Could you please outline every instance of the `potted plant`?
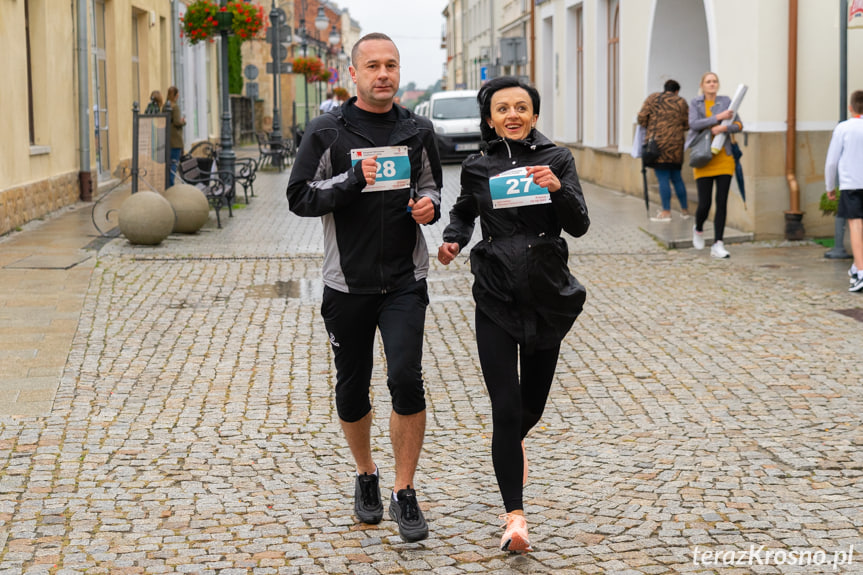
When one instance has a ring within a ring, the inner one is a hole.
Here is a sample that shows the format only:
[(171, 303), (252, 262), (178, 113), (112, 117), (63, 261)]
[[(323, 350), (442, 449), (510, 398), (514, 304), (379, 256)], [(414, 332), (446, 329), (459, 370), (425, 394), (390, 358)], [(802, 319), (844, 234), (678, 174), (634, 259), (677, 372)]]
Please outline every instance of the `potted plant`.
[(314, 57), (295, 57), (292, 62), (292, 66), (293, 72), (304, 75), (308, 81), (312, 81), (312, 78), (317, 76), (322, 73), (324, 66), (320, 58)]
[(840, 194), (839, 190), (836, 190), (835, 195), (836, 200), (831, 200), (828, 198), (826, 193), (823, 193), (820, 199), (819, 209), (821, 210), (823, 215), (827, 216), (836, 214), (838, 209), (838, 203)]
[(263, 6), (247, 4), (239, 0), (230, 0), (223, 7), (214, 0), (196, 0), (187, 6), (185, 15), (180, 18), (181, 28), (181, 36), (192, 45), (205, 40), (211, 40), (223, 30), (227, 31), (243, 41), (253, 38), (262, 30), (264, 22)]

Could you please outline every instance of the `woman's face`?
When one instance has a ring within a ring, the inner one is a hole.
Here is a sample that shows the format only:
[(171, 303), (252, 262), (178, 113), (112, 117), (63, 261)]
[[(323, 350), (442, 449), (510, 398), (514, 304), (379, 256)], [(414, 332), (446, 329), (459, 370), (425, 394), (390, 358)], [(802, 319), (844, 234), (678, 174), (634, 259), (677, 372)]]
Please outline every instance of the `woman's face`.
[(702, 91), (705, 95), (709, 94), (714, 95), (718, 92), (719, 86), (719, 82), (717, 76), (713, 74), (709, 74), (702, 80), (701, 87)]
[(492, 95), (491, 100), (489, 124), (499, 136), (511, 139), (525, 139), (530, 132), (537, 118), (533, 111), (532, 101), (527, 91), (519, 87), (510, 87), (498, 90)]

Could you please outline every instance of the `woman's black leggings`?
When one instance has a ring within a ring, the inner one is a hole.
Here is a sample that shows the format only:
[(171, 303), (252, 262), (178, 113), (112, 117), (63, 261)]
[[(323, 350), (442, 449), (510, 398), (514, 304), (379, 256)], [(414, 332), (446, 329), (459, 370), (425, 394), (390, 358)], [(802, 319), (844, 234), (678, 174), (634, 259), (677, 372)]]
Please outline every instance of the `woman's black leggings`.
[(727, 200), (732, 179), (732, 175), (719, 175), (710, 177), (704, 177), (696, 179), (698, 199), (698, 205), (696, 213), (696, 231), (703, 231), (703, 224), (707, 220), (711, 206), (712, 193), (714, 179), (716, 183), (716, 209), (714, 219), (714, 241), (723, 241), (727, 209)]
[[(521, 442), (539, 420), (543, 412), (554, 375), (560, 348), (559, 343), (555, 348), (535, 350), (531, 353), (519, 352), (519, 345), (508, 333), (477, 308), (476, 313), (476, 335), (480, 363), (492, 406), (493, 435), (492, 440), (492, 460), (500, 492), (507, 512), (523, 508), (522, 494), (523, 468)], [(519, 359), (521, 377), (519, 379)]]

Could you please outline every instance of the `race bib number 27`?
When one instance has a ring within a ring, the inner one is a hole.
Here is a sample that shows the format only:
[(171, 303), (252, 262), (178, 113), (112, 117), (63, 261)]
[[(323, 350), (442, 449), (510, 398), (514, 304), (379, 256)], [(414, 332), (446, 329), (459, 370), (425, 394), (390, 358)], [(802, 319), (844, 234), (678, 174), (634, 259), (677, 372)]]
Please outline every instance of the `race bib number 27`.
[(534, 182), (533, 177), (526, 174), (526, 168), (522, 167), (509, 170), (489, 179), (489, 187), (494, 209), (508, 208), (550, 203), (551, 199), (547, 189), (538, 185)]
[(410, 187), (410, 163), (407, 146), (389, 146), (387, 147), (352, 149), (350, 153), (352, 166), (366, 158), (376, 157), (377, 169), (375, 182), (372, 186), (367, 185), (362, 192), (373, 192), (406, 188)]

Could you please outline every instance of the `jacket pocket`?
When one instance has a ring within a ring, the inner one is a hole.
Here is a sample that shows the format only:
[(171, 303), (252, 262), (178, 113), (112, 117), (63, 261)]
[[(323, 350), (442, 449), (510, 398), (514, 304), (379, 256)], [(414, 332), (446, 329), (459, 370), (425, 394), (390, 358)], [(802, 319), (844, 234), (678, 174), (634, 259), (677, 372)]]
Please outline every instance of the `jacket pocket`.
[(568, 269), (568, 250), (564, 240), (558, 237), (551, 239), (538, 237), (528, 245), (527, 267), (529, 284), (532, 292), (540, 298), (551, 296), (559, 296), (566, 292), (570, 283), (573, 278)]
[(486, 241), (475, 245), (470, 252), (471, 270), (475, 277), (474, 286), (474, 295), (478, 298), (486, 295), (503, 302), (514, 302), (513, 285), (513, 271), (504, 261), (499, 252), (500, 248)]

